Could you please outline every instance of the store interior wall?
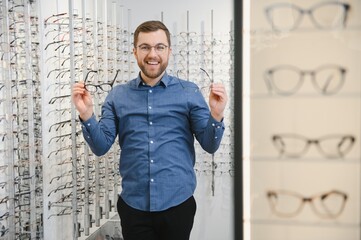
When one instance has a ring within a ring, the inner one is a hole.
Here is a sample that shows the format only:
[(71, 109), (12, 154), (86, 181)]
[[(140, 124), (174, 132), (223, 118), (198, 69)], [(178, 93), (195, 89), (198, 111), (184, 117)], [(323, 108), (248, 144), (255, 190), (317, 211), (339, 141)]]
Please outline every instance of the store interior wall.
[[(85, 239), (107, 222), (117, 217), (115, 206), (121, 180), (117, 172), (119, 156), (119, 150), (115, 143), (108, 155), (98, 158), (91, 154), (82, 137), (75, 110), (70, 101), (71, 85), (76, 81), (84, 80), (91, 69), (103, 69), (97, 73), (88, 75), (90, 81), (101, 83), (114, 78), (117, 84), (133, 78), (139, 73), (132, 53), (132, 32), (141, 22), (152, 19), (162, 20), (170, 29), (175, 53), (169, 67), (169, 73), (194, 81), (204, 90), (210, 84), (209, 79), (199, 70), (200, 66), (207, 70), (212, 80), (225, 83), (230, 100), (225, 115), (226, 132), (220, 150), (214, 155), (206, 154), (196, 143), (197, 159), (196, 168), (198, 184), (195, 196), (197, 203), (197, 211), (191, 239), (233, 239), (233, 131), (232, 16), (232, 1), (183, 1), (179, 3), (162, 0), (152, 1), (79, 1), (42, 0), (34, 1), (17, 0), (10, 2), (2, 0), (2, 11), (9, 10), (2, 18), (1, 77), (3, 96), (1, 108), (1, 131), (5, 133), (1, 151), (0, 170), (6, 173), (0, 177), (1, 182), (9, 183), (0, 189), (1, 236), (27, 239), (78, 239)], [(100, 118), (100, 107), (106, 93), (96, 93), (95, 113)], [(111, 236), (119, 233), (112, 232), (107, 235)]]

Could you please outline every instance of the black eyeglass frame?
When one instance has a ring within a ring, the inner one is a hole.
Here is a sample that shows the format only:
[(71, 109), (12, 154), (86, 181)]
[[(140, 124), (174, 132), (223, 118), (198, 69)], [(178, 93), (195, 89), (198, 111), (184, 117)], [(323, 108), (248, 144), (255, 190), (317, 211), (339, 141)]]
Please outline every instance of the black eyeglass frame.
[(104, 92), (108, 92), (113, 88), (114, 82), (115, 82), (120, 71), (119, 69), (115, 71), (117, 72), (116, 73), (114, 77), (110, 83), (93, 84), (89, 83), (87, 85), (87, 81), (90, 73), (97, 73), (101, 70), (92, 70), (88, 71), (84, 80), (84, 87), (87, 91), (91, 93), (95, 93), (98, 92), (98, 88), (99, 89)]

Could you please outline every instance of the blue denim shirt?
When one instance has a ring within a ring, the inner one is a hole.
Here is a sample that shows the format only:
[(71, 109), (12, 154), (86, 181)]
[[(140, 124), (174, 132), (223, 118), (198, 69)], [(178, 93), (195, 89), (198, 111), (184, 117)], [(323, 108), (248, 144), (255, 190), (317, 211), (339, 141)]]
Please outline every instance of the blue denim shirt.
[(196, 178), (194, 170), (195, 157), (194, 138), (198, 141), (204, 150), (212, 154), (218, 149), (224, 130), (223, 121), (219, 122), (212, 118), (207, 104), (196, 84), (170, 76), (166, 72), (157, 86), (150, 87), (144, 84), (139, 76), (127, 83), (115, 86), (106, 98), (102, 108), (102, 116), (98, 122), (93, 115), (89, 120), (82, 122), (83, 135), (94, 154), (99, 156), (105, 154), (110, 148), (118, 135), (119, 143), (121, 151), (119, 169), (122, 180), (122, 189), (121, 196), (126, 203), (133, 208), (145, 211), (162, 211), (181, 203), (193, 195), (196, 185)]

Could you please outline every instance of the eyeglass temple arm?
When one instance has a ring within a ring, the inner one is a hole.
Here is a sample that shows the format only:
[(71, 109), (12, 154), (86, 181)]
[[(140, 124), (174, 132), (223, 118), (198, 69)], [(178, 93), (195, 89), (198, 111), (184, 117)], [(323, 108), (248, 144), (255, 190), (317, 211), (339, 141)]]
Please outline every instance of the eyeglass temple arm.
[(111, 83), (110, 84), (112, 87), (114, 83), (115, 82), (120, 71), (120, 69), (118, 69), (117, 68), (116, 73)]
[(98, 73), (98, 71), (96, 70), (92, 70), (88, 71), (88, 72), (85, 77), (84, 82), (84, 84), (86, 84), (88, 77), (90, 73)]
[(206, 70), (202, 68), (199, 69), (201, 70), (206, 74), (209, 79), (211, 83), (213, 83), (213, 79), (211, 79), (211, 78)]

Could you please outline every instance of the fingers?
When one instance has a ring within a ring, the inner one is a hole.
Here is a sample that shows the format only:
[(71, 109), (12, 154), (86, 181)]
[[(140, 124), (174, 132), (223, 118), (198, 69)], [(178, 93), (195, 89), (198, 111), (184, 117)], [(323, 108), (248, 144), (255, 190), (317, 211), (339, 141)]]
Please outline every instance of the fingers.
[(225, 88), (223, 84), (221, 83), (212, 83), (211, 85), (211, 89), (225, 91)]
[(80, 82), (73, 84), (72, 91), (72, 100), (75, 106), (78, 111), (81, 118), (83, 120), (89, 119), (92, 115), (93, 111), (93, 106), (92, 99), (90, 93), (86, 90), (83, 82)]
[(72, 97), (73, 103), (77, 106), (78, 110), (82, 110), (80, 106), (85, 105), (92, 105), (90, 104), (91, 100), (91, 96), (90, 93), (86, 90), (83, 82), (79, 82), (74, 84), (72, 90)]
[(78, 95), (78, 94), (82, 95), (87, 94), (87, 89), (86, 91), (85, 86), (83, 82), (77, 82), (79, 83), (75, 83), (73, 86), (73, 95)]
[(211, 92), (219, 97), (224, 98), (225, 100), (227, 99), (227, 95), (226, 90), (223, 84), (221, 83), (213, 83), (211, 86)]
[(223, 84), (221, 83), (213, 83), (211, 86), (211, 90), (209, 98), (209, 107), (210, 105), (211, 114), (215, 120), (220, 121), (223, 119), (225, 107), (227, 103), (227, 95), (226, 90)]
[(73, 88), (73, 90), (85, 90), (85, 86), (84, 83), (80, 82), (76, 83), (74, 83)]

